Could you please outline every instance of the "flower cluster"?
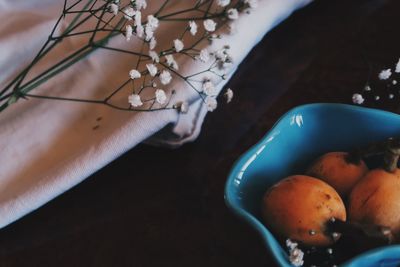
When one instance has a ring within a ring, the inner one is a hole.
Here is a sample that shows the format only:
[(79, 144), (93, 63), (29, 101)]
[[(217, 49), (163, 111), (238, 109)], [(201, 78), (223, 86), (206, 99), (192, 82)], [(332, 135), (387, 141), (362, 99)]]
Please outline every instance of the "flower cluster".
[[(228, 45), (218, 48), (212, 44), (216, 40), (236, 32), (236, 21), (243, 13), (247, 14), (258, 5), (258, 0), (190, 0), (186, 1), (172, 0), (157, 1), (139, 0), (64, 0), (63, 11), (40, 52), (35, 56), (33, 61), (13, 80), (4, 88), (0, 89), (0, 111), (21, 98), (36, 98), (57, 100), (87, 102), (97, 104), (103, 104), (116, 109), (130, 111), (150, 111), (168, 109), (175, 109), (183, 113), (188, 111), (189, 103), (184, 99), (179, 99), (179, 95), (174, 87), (179, 86), (182, 90), (182, 81), (191, 90), (199, 95), (208, 111), (213, 111), (217, 106), (218, 84), (221, 79), (226, 79), (234, 60)], [(115, 89), (111, 89), (104, 99), (82, 99), (36, 94), (32, 91), (39, 85), (50, 79), (96, 50), (102, 49), (122, 53), (133, 57), (132, 66), (126, 70), (126, 79)], [(61, 42), (69, 38), (86, 38), (87, 42), (71, 54), (67, 55), (56, 64), (37, 76), (29, 75), (36, 64)], [(181, 65), (187, 59), (195, 61), (197, 73), (188, 73)], [(121, 38), (125, 39), (120, 47), (109, 47), (109, 39)], [(232, 101), (233, 92), (230, 88), (222, 94), (228, 103)], [(172, 21), (177, 26), (172, 29), (171, 34), (165, 34), (165, 28)], [(120, 102), (123, 94), (125, 101)]]
[(289, 260), (293, 266), (303, 266), (304, 262), (303, 258), (304, 256), (304, 252), (298, 248), (298, 243), (295, 242), (289, 239), (286, 240), (286, 245), (288, 249), (289, 253)]
[[(145, 0), (140, 1), (131, 1), (131, 5), (122, 9), (120, 2), (114, 2), (110, 4), (110, 10), (116, 17), (120, 11), (128, 22), (125, 27), (125, 37), (127, 42), (131, 41), (132, 37), (142, 38), (148, 49), (147, 56), (141, 60), (151, 62), (146, 64), (144, 69), (139, 69), (139, 63), (129, 71), (129, 76), (132, 81), (146, 79), (146, 75), (150, 77), (151, 86), (144, 83), (139, 87), (132, 89), (133, 93), (127, 97), (131, 107), (136, 108), (143, 107), (148, 100), (142, 100), (140, 93), (146, 87), (154, 87), (154, 96), (151, 100), (160, 105), (164, 105), (169, 102), (166, 89), (174, 79), (183, 79), (201, 96), (208, 111), (213, 111), (217, 106), (216, 98), (218, 94), (215, 81), (211, 77), (205, 76), (199, 85), (195, 85), (194, 77), (207, 72), (223, 79), (227, 76), (225, 72), (232, 66), (233, 58), (229, 52), (230, 46), (225, 46), (217, 51), (211, 51), (207, 48), (197, 49), (198, 45), (204, 40), (211, 42), (222, 37), (216, 33), (220, 24), (228, 23), (230, 33), (234, 27), (234, 21), (238, 19), (241, 11), (245, 9), (257, 7), (257, 0), (251, 0), (234, 1), (226, 0), (208, 1), (209, 7), (214, 6), (218, 15), (218, 9), (221, 15), (219, 20), (205, 17), (202, 21), (188, 18), (180, 36), (171, 40), (171, 47), (160, 51), (157, 46), (157, 30), (160, 26), (160, 16), (156, 14), (147, 14), (144, 20), (144, 15), (147, 4)], [(185, 76), (179, 74), (179, 65), (175, 57), (183, 55), (205, 64), (210, 63), (208, 68), (197, 73)], [(182, 112), (187, 112), (187, 104), (179, 100), (171, 106)], [(229, 88), (224, 95), (228, 104), (233, 99), (233, 91)], [(199, 9), (204, 3), (196, 3)], [(189, 41), (185, 40), (186, 36)]]
[(375, 101), (379, 101), (381, 98), (379, 91), (382, 93), (382, 90), (379, 90), (379, 83), (384, 84), (385, 93), (388, 99), (393, 99), (397, 90), (392, 89), (392, 87), (395, 87), (398, 83), (397, 79), (400, 77), (400, 58), (392, 68), (383, 69), (377, 73), (377, 86), (372, 86), (370, 81), (367, 82), (362, 91), (362, 92), (352, 94), (352, 101), (354, 104), (361, 105), (365, 103), (367, 96)]

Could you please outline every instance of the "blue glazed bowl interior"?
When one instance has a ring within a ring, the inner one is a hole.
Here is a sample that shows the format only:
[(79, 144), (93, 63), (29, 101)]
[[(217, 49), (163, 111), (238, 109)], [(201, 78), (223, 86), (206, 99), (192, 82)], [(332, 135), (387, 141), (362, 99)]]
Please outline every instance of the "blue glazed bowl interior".
[[(358, 146), (363, 146), (373, 142), (380, 141), (392, 136), (400, 136), (400, 116), (395, 114), (378, 110), (339, 104), (312, 104), (294, 108), (284, 115), (261, 141), (244, 154), (235, 164), (226, 183), (225, 194), (225, 199), (228, 206), (235, 213), (257, 230), (265, 242), (267, 248), (280, 266), (291, 266), (285, 251), (267, 228), (263, 225), (260, 214), (261, 201), (264, 193), (269, 187), (281, 179), (294, 174), (302, 174), (310, 163), (317, 157), (329, 151), (348, 151)], [(362, 267), (375, 266), (400, 266), (400, 246), (387, 246), (361, 254), (340, 266), (358, 266)]]

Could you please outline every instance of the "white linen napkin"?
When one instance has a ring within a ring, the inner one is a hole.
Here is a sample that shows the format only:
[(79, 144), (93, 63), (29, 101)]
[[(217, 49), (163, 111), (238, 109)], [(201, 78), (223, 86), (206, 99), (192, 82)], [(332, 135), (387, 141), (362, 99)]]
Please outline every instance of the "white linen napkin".
[[(199, 134), (203, 120), (207, 112), (198, 94), (188, 88), (184, 82), (177, 80), (171, 86), (176, 89), (178, 98), (190, 102), (189, 114), (178, 114), (175, 110), (137, 113), (114, 110), (106, 106), (66, 102), (36, 100), (38, 99), (20, 100), (0, 114), (0, 228), (5, 226), (44, 204), (77, 184), (87, 177), (139, 143), (145, 141), (159, 145), (177, 146), (195, 139)], [(31, 59), (46, 39), (63, 4), (63, 0), (0, 0), (0, 65), (0, 87), (15, 76)], [(96, 51), (95, 53), (48, 82), (40, 88), (40, 92), (53, 92), (67, 96), (92, 97), (100, 94), (112, 86), (117, 86), (122, 77), (126, 76), (130, 63), (126, 56)], [(237, 33), (233, 35), (226, 35), (220, 40), (215, 41), (212, 45), (216, 50), (228, 42), (234, 61), (233, 70), (268, 31), (298, 8), (308, 4), (311, 0), (259, 0), (259, 7), (248, 14), (243, 14), (237, 22)], [(179, 65), (186, 73), (195, 73), (198, 67), (193, 61), (180, 59)], [(62, 45), (64, 50), (68, 50), (76, 44), (66, 40)], [(173, 23), (162, 32), (169, 34), (174, 31)], [(217, 85), (219, 92), (227, 81), (220, 80)], [(122, 37), (116, 37), (112, 42), (120, 43), (126, 40)], [(148, 1), (149, 5), (159, 5), (161, 1)], [(168, 125), (170, 130), (157, 134)], [(176, 1), (185, 4), (192, 1)], [(162, 38), (157, 41), (162, 44)]]

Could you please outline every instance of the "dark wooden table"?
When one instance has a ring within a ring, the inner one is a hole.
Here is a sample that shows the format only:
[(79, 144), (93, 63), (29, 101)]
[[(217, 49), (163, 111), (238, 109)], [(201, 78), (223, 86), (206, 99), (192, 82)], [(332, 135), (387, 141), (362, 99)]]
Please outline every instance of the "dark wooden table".
[[(366, 98), (366, 105), (399, 112), (399, 87), (377, 80), (377, 74), (381, 69), (394, 66), (400, 55), (400, 33), (398, 25), (400, 1), (394, 0), (347, 1), (343, 0), (329, 1), (321, 0), (298, 12), (270, 33), (249, 55), (228, 85), (234, 89), (236, 95), (232, 104), (222, 106), (207, 117), (201, 135), (195, 142), (174, 150), (170, 150), (140, 145), (89, 178), (84, 182), (38, 210), (0, 231), (0, 266), (174, 266), (231, 266), (275, 266), (257, 235), (246, 225), (237, 220), (225, 207), (223, 196), (224, 183), (231, 166), (237, 158), (268, 131), (279, 117), (289, 109), (300, 104), (316, 102), (332, 102), (351, 103), (351, 95), (356, 92), (361, 92), (369, 76), (373, 91), (363, 93)], [(393, 99), (388, 98), (389, 93), (395, 94)], [(380, 100), (373, 100), (379, 94)]]

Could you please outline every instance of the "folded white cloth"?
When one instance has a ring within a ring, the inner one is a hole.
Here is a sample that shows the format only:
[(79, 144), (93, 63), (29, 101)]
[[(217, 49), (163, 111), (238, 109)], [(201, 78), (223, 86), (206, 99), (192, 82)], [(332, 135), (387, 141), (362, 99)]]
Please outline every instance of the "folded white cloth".
[[(0, 227), (3, 227), (44, 204), (80, 182), (87, 177), (139, 143), (146, 140), (154, 144), (176, 146), (195, 139), (198, 135), (204, 118), (207, 112), (198, 94), (188, 88), (184, 82), (177, 80), (170, 86), (177, 90), (177, 97), (190, 103), (189, 113), (184, 115), (172, 110), (167, 111), (134, 113), (114, 110), (106, 106), (76, 103), (31, 99), (27, 101), (20, 100), (0, 114)], [(46, 39), (63, 4), (63, 0), (0, 0), (0, 16), (2, 20), (0, 27), (0, 84), (4, 85), (14, 77), (31, 59)], [(97, 51), (92, 55), (48, 82), (40, 88), (40, 92), (50, 92), (54, 95), (88, 97), (92, 98), (115, 86), (126, 76), (130, 66), (129, 58), (120, 54)], [(253, 10), (249, 15), (243, 14), (237, 22), (237, 33), (233, 35), (226, 35), (220, 40), (213, 42), (212, 46), (216, 49), (228, 43), (234, 60), (234, 70), (254, 45), (258, 43), (264, 34), (298, 8), (307, 4), (310, 0), (260, 0), (258, 8)], [(198, 67), (192, 60), (180, 61), (180, 66), (187, 73), (195, 73)], [(70, 49), (76, 44), (67, 40), (62, 43), (61, 52)], [(172, 23), (162, 31), (168, 35), (175, 30)], [(179, 8), (179, 5), (194, 1), (178, 1), (172, 8)], [(117, 36), (112, 42), (120, 43), (126, 40)], [(218, 81), (218, 90), (222, 89), (226, 81)], [(149, 5), (160, 5), (160, 1), (148, 1)], [(167, 126), (169, 130), (156, 134)], [(162, 38), (158, 38), (158, 42), (162, 44)]]

